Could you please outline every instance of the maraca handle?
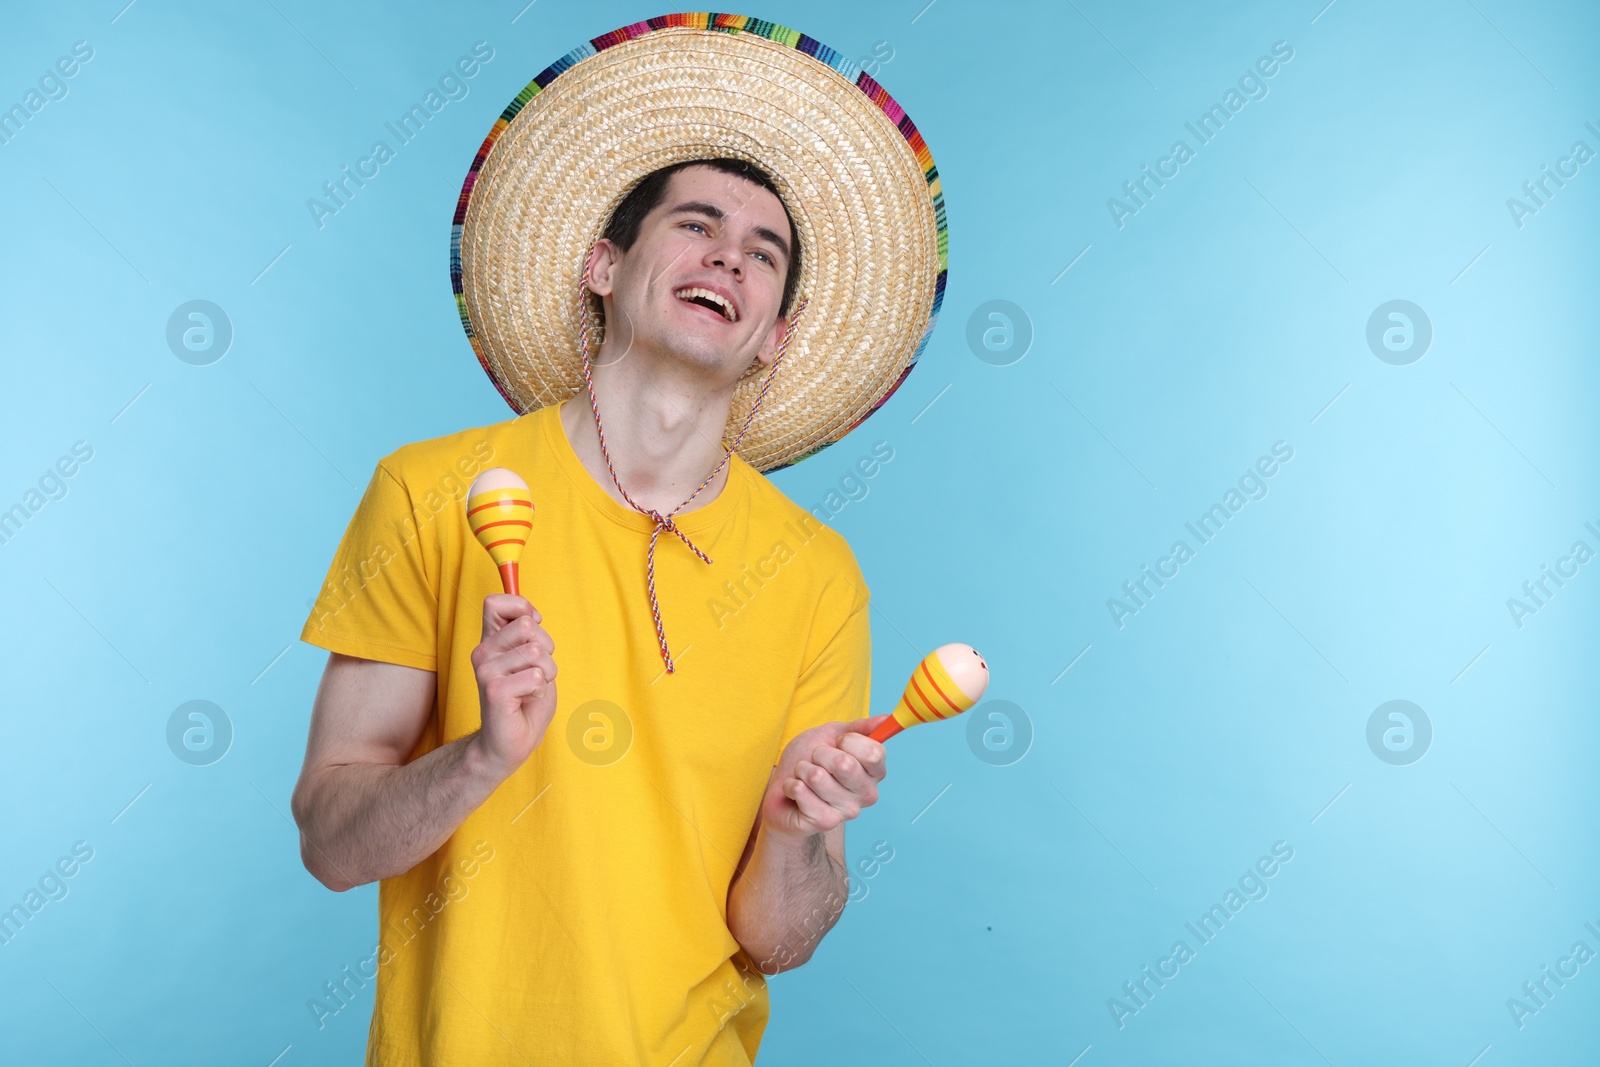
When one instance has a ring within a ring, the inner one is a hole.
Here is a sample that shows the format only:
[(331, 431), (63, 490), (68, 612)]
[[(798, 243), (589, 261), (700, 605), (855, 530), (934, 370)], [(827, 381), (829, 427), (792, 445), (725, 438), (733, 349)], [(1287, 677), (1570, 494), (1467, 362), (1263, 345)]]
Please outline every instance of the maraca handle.
[(866, 736), (873, 740), (882, 742), (905, 729), (892, 715)]
[(513, 595), (520, 595), (519, 584), (519, 566), (518, 561), (510, 560), (499, 565), (498, 569), (504, 592)]

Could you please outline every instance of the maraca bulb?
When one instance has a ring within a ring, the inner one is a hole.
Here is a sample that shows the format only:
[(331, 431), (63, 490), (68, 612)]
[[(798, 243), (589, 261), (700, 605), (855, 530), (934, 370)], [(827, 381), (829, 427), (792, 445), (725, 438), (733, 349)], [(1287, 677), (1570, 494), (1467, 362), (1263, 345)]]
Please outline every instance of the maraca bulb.
[(503, 587), (507, 593), (517, 593), (518, 563), (532, 527), (533, 505), (525, 480), (505, 468), (492, 468), (481, 473), (469, 489), (466, 505), (468, 523), (476, 539), (489, 553), (501, 574)]
[(891, 718), (870, 735), (880, 741), (910, 726), (949, 718), (968, 710), (980, 700), (987, 688), (989, 677), (987, 665), (980, 654), (968, 644), (952, 643), (942, 646), (925, 656), (913, 673)]
[(468, 498), (468, 517), (474, 536), (489, 553), (497, 565), (519, 559), (531, 529), (532, 506), (525, 492), (511, 489), (490, 490)]

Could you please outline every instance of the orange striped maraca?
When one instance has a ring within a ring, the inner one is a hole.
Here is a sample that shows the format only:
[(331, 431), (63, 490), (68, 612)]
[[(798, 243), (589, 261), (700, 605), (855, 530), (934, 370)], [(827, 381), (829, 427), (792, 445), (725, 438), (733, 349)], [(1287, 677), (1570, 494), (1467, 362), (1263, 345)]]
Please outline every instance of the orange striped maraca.
[(534, 507), (525, 480), (505, 468), (491, 468), (481, 473), (470, 486), (466, 502), (466, 512), (469, 525), (478, 542), (487, 550), (499, 570), (504, 592), (519, 595), (519, 561), (530, 532)]
[(985, 693), (989, 679), (988, 668), (981, 655), (969, 645), (951, 642), (924, 657), (914, 672), (892, 715), (867, 736), (881, 742), (910, 726), (952, 717), (971, 708)]

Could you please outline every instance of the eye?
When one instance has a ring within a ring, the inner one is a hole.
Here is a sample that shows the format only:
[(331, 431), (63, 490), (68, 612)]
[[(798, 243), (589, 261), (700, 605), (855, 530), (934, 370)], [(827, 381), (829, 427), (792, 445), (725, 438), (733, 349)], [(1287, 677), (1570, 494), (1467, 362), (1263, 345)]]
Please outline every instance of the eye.
[(770, 266), (774, 262), (771, 256), (762, 251), (757, 251), (752, 255), (759, 257)]
[(702, 232), (706, 232), (704, 225), (698, 222), (691, 221), (683, 224), (686, 226), (690, 226), (695, 227)]

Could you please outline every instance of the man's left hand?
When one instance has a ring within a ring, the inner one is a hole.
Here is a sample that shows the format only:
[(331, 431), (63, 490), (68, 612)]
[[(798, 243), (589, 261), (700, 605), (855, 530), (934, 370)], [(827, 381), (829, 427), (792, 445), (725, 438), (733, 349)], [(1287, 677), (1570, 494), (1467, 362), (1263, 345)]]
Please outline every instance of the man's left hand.
[(762, 802), (761, 817), (767, 831), (802, 837), (832, 831), (877, 801), (879, 784), (887, 774), (884, 745), (866, 736), (888, 717), (889, 713), (852, 721), (825, 723), (797, 735), (784, 749)]

